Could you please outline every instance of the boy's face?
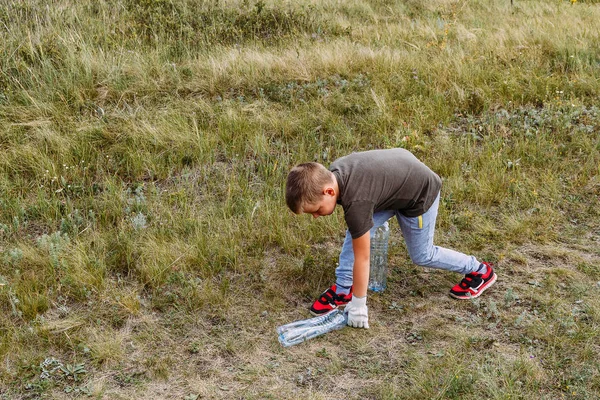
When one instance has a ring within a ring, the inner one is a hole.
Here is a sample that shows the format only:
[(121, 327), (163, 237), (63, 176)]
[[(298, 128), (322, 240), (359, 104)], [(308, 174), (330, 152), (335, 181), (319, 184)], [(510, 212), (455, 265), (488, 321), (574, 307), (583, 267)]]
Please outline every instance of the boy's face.
[(315, 203), (307, 204), (303, 207), (303, 213), (310, 214), (315, 218), (322, 216), (330, 215), (334, 212), (337, 201), (337, 196), (335, 190), (332, 188), (325, 188), (323, 192), (324, 192), (320, 200)]

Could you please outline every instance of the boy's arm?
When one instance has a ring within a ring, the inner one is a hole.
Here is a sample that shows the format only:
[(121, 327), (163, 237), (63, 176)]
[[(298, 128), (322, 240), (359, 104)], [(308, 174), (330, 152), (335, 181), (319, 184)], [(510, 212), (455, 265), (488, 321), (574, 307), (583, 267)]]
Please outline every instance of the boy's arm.
[(369, 276), (370, 258), (370, 232), (368, 231), (358, 238), (352, 240), (353, 251), (354, 255), (353, 278), (353, 292), (356, 297), (365, 297), (367, 294)]
[(348, 325), (361, 328), (369, 328), (368, 321), (368, 309), (366, 305), (366, 298), (369, 278), (370, 256), (370, 233), (368, 230), (364, 235), (352, 241), (354, 255), (353, 278), (353, 294), (351, 302), (346, 306), (346, 310), (348, 318)]

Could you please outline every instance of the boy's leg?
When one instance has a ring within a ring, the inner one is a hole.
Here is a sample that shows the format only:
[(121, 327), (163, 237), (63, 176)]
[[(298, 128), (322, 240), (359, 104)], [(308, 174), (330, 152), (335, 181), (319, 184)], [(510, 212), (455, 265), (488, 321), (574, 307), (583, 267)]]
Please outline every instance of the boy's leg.
[(480, 263), (476, 258), (459, 252), (434, 245), (433, 242), (436, 222), (439, 205), (440, 195), (438, 194), (437, 198), (427, 212), (419, 217), (406, 217), (397, 212), (396, 215), (404, 237), (408, 252), (413, 262), (418, 265), (426, 267), (442, 269), (451, 271), (466, 275), (478, 270)]
[(440, 197), (438, 193), (436, 200), (427, 212), (419, 217), (406, 217), (398, 213), (396, 215), (402, 230), (410, 257), (415, 264), (427, 267), (443, 269), (460, 273), (466, 275), (461, 281), (450, 290), (450, 295), (457, 299), (467, 299), (477, 297), (496, 282), (496, 275), (490, 263), (481, 263), (474, 257), (452, 250), (433, 245), (433, 240)]
[(336, 292), (341, 294), (349, 292), (353, 282), (353, 262), (354, 258), (352, 246), (352, 238), (349, 230), (346, 230), (346, 234), (339, 257), (339, 263), (335, 270), (336, 280)]
[[(324, 291), (312, 305), (310, 311), (315, 315), (321, 315), (347, 303), (352, 299), (353, 272), (354, 256), (352, 245), (352, 239), (350, 233), (346, 230), (346, 235), (339, 258), (339, 264), (336, 270), (336, 283)], [(373, 235), (377, 228), (394, 216), (394, 211), (384, 211), (373, 214), (374, 226), (369, 233)]]

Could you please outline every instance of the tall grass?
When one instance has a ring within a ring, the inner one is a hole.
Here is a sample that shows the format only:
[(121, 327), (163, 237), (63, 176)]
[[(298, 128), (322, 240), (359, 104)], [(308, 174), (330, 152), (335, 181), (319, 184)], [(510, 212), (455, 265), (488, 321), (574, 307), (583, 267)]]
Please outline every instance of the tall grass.
[[(0, 313), (0, 398), (96, 396), (110, 398), (248, 397), (325, 398), (331, 387), (351, 398), (592, 398), (599, 388), (597, 364), (598, 290), (600, 157), (599, 120), (600, 12), (594, 2), (494, 1), (219, 1), (157, 0), (43, 1), (29, 0), (0, 3)], [(285, 177), (291, 166), (310, 159), (326, 164), (352, 151), (405, 146), (444, 178), (437, 242), (499, 263), (500, 283), (488, 300), (466, 304), (449, 303), (441, 293), (458, 278), (447, 274), (424, 275), (409, 262), (398, 235), (391, 251), (390, 291), (370, 300), (374, 323), (372, 331), (348, 331), (288, 353), (279, 349), (272, 335), (274, 325), (305, 316), (303, 310), (331, 281), (344, 226), (342, 212), (317, 223), (288, 213), (281, 196)], [(86, 374), (69, 367), (40, 379), (48, 356), (68, 365), (86, 364)], [(323, 370), (337, 380), (322, 383)], [(172, 390), (159, 394), (160, 381)]]

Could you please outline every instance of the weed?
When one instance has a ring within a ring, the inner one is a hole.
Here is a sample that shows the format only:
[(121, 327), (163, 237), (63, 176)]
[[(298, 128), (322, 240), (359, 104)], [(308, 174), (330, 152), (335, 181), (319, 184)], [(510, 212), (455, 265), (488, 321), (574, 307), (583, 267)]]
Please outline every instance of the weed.
[(41, 249), (46, 250), (49, 254), (50, 260), (54, 268), (60, 268), (63, 266), (62, 261), (60, 257), (70, 242), (69, 236), (60, 232), (55, 232), (50, 235), (43, 234), (38, 240), (38, 245)]
[(90, 394), (90, 389), (86, 386), (77, 386), (83, 375), (87, 374), (84, 363), (74, 364), (65, 364), (59, 360), (53, 357), (48, 357), (41, 362), (39, 366), (40, 373), (38, 378), (26, 384), (25, 388), (30, 391), (43, 392), (48, 386), (62, 386), (65, 393)]

